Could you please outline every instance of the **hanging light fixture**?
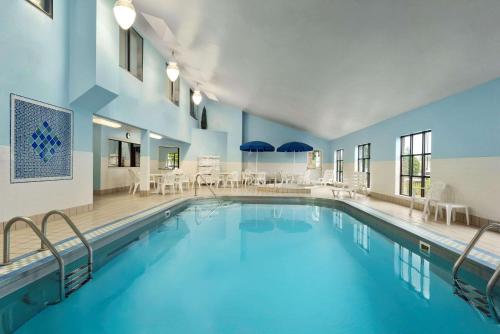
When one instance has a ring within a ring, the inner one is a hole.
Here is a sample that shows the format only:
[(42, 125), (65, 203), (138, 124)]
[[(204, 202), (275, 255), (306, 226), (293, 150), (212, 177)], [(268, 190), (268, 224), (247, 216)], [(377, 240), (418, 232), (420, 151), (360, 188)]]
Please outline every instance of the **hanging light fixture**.
[(201, 93), (199, 89), (195, 89), (192, 96), (192, 99), (195, 105), (199, 105), (200, 104), (202, 100), (202, 96)]
[(131, 0), (116, 0), (113, 10), (115, 18), (119, 25), (122, 29), (127, 30), (132, 26), (135, 20), (136, 16), (136, 12)]
[[(168, 64), (166, 71), (168, 77), (171, 82), (175, 82), (179, 76), (180, 72), (179, 68), (176, 62), (175, 61), (170, 61)], [(174, 51), (172, 51), (172, 60), (174, 59)]]

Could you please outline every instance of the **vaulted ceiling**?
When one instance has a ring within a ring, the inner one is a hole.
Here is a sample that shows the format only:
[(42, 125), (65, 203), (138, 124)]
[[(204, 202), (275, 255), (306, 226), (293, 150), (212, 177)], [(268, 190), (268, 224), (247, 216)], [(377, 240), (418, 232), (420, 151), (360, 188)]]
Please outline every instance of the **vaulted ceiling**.
[(322, 137), (332, 139), (469, 88), (500, 76), (500, 0), (217, 0), (133, 0), (138, 12), (138, 28), (167, 57), (174, 48), (184, 78), (193, 83), (200, 82), (202, 90), (217, 97), (220, 101), (239, 107), (248, 112), (311, 132)]

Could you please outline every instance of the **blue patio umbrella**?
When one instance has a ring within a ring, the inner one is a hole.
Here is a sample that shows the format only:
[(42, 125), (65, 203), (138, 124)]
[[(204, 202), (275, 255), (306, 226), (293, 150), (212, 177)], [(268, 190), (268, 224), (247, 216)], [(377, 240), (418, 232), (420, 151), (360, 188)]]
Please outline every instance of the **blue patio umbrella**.
[(258, 156), (258, 152), (274, 152), (275, 150), (274, 146), (268, 143), (261, 141), (251, 141), (240, 145), (240, 149), (241, 151), (250, 152), (256, 152), (256, 172), (257, 170)]
[(314, 150), (312, 149), (314, 148), (307, 144), (300, 142), (292, 141), (294, 142), (289, 142), (282, 145), (276, 150), (279, 152), (292, 152), (294, 153), (293, 166), (294, 171), (295, 169), (295, 153), (298, 152), (308, 152)]

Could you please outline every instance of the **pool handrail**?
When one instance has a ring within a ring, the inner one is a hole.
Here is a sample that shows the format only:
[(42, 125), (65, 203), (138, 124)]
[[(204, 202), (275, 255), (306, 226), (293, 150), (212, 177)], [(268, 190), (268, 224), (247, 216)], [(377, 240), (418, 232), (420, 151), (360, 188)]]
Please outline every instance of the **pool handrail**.
[[(51, 210), (43, 217), (41, 225), (41, 232), (46, 238), (47, 234), (48, 218), (54, 215), (61, 216), (73, 231), (82, 243), (83, 243), (87, 250), (88, 256), (88, 270), (89, 278), (92, 278), (93, 268), (93, 250), (89, 242), (83, 234), (77, 227), (67, 214), (62, 211), (58, 210)], [(42, 241), (40, 250), (45, 250), (48, 248)]]
[(59, 290), (60, 298), (58, 302), (64, 301), (65, 297), (64, 285), (65, 271), (64, 261), (62, 257), (55, 247), (38, 228), (33, 220), (27, 217), (18, 216), (13, 218), (7, 222), (4, 228), (3, 247), (3, 261), (0, 266), (5, 266), (11, 264), (10, 257), (10, 238), (11, 228), (16, 222), (21, 221), (27, 224), (41, 240), (42, 244), (45, 244), (48, 249), (56, 259), (58, 263), (59, 267), (59, 281), (60, 279)]
[[(494, 228), (500, 228), (500, 223), (490, 222), (479, 229), (469, 243), (462, 254), (457, 260), (453, 266), (452, 275), (454, 282), (458, 279), (458, 271), (464, 262), (468, 255), (484, 233), (488, 230)], [(500, 277), (500, 263), (496, 269), (492, 276), (489, 280), (486, 287), (486, 296), (490, 310), (495, 319), (500, 322), (500, 316), (496, 310), (494, 302), (493, 294), (493, 290), (497, 282)]]

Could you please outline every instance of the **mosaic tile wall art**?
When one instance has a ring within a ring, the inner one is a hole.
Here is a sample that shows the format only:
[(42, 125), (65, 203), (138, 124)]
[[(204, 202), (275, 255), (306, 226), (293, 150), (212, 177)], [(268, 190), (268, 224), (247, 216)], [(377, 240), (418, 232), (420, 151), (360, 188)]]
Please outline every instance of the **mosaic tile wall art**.
[(17, 95), (11, 94), (11, 183), (62, 180), (72, 179), (73, 151), (73, 111)]

